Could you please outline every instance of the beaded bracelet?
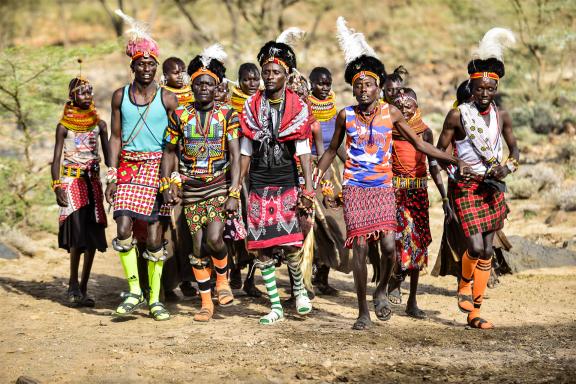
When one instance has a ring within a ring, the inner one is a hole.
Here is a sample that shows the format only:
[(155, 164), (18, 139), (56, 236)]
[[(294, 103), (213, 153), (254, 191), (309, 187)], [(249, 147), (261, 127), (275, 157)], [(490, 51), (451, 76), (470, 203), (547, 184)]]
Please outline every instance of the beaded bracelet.
[(170, 183), (172, 184), (176, 184), (180, 189), (182, 185), (182, 180), (180, 174), (177, 172), (172, 172), (170, 178)]
[(327, 180), (322, 180), (321, 183), (322, 188), (321, 191), (323, 196), (327, 196), (331, 197), (334, 196), (334, 187), (331, 181)]
[(52, 180), (51, 183), (51, 187), (53, 191), (54, 191), (59, 188), (61, 188), (61, 180), (59, 179), (55, 180)]
[(519, 163), (518, 160), (512, 157), (510, 157), (506, 160), (505, 165), (508, 169), (509, 169), (511, 173), (513, 173), (517, 171), (519, 167)]
[(228, 194), (228, 196), (236, 199), (240, 199), (240, 191), (238, 190), (230, 190)]
[(105, 179), (107, 183), (107, 184), (116, 183), (117, 181), (117, 168), (111, 167), (109, 167)]
[(161, 193), (170, 188), (170, 179), (167, 177), (163, 177), (160, 179), (159, 186), (159, 192)]
[(315, 192), (313, 191), (308, 191), (304, 189), (301, 192), (302, 197), (303, 197), (313, 202), (315, 198)]

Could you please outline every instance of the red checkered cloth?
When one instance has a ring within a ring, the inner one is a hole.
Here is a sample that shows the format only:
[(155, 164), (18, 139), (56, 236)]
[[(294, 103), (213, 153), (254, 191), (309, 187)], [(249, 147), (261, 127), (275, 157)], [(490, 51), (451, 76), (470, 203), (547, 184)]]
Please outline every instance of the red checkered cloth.
[(136, 152), (122, 151), (118, 171), (118, 185), (114, 201), (114, 218), (121, 216), (127, 216), (149, 222), (158, 220), (159, 203), (158, 205), (159, 171), (162, 156), (162, 152)]
[(496, 231), (504, 228), (504, 221), (509, 211), (508, 207), (505, 201), (504, 193), (497, 191), (480, 181), (472, 179), (466, 180), (450, 181), (449, 186), (452, 196), (455, 212), (461, 224), (463, 230), (466, 237), (480, 233)]
[(396, 229), (396, 212), (394, 188), (366, 187), (368, 188), (345, 185), (342, 190), (343, 196), (344, 218), (347, 232), (345, 246), (348, 248), (352, 248), (355, 238), (358, 238), (359, 242), (372, 241), (378, 240), (382, 234), (394, 233)]

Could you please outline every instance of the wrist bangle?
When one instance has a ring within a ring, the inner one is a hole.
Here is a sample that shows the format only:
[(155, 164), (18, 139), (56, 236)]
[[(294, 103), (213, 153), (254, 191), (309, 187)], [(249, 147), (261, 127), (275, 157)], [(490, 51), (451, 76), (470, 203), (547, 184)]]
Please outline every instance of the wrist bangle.
[(53, 191), (54, 191), (59, 188), (61, 188), (61, 180), (59, 179), (55, 180), (52, 180), (51, 183), (51, 187)]
[(230, 190), (228, 194), (228, 196), (236, 199), (240, 199), (240, 191), (238, 190)]
[(159, 192), (161, 193), (170, 188), (170, 179), (167, 177), (162, 177), (159, 182)]
[(448, 202), (449, 200), (449, 198), (447, 197), (443, 197), (442, 200), (444, 202)]

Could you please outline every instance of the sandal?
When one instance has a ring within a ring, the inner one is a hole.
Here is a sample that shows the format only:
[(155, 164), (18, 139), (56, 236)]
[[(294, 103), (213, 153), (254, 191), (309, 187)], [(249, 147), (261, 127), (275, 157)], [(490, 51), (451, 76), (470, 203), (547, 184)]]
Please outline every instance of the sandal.
[(386, 321), (390, 319), (392, 315), (392, 310), (389, 302), (386, 298), (386, 300), (374, 299), (373, 302), (374, 302), (375, 314), (378, 319), (382, 321)]
[[(133, 293), (129, 292), (122, 292), (121, 296), (124, 300), (117, 308), (113, 315), (116, 316), (124, 316), (129, 315), (135, 311), (139, 307), (141, 306), (146, 302), (142, 293), (138, 294)], [(133, 302), (135, 298), (136, 302)]]
[(248, 287), (245, 283), (243, 289), (247, 296), (249, 297), (258, 298), (262, 297), (263, 294), (262, 293), (255, 285), (248, 285)]
[(339, 291), (331, 286), (327, 284), (319, 284), (318, 287), (318, 289), (322, 295), (333, 296), (338, 296)]
[(388, 298), (390, 302), (391, 303), (395, 305), (401, 305), (402, 303), (402, 295), (400, 287), (399, 287), (388, 293)]
[(369, 318), (361, 317), (360, 316), (355, 322), (352, 327), (353, 330), (359, 330), (361, 331), (366, 330), (372, 327), (373, 323), (372, 322)]
[(70, 307), (80, 307), (82, 303), (82, 297), (83, 299), (82, 293), (78, 290), (69, 290), (67, 293), (67, 300)]
[(160, 302), (156, 302), (149, 305), (150, 311), (150, 315), (157, 321), (162, 321), (169, 320), (170, 318), (170, 314), (167, 310), (164, 304)]
[(198, 313), (194, 315), (193, 320), (199, 322), (207, 322), (212, 318), (213, 314), (213, 309), (208, 308), (206, 307), (202, 307)]
[(270, 313), (264, 316), (262, 316), (259, 320), (259, 324), (264, 325), (271, 325), (284, 320), (284, 317), (283, 310), (279, 309), (272, 309)]
[(80, 305), (83, 307), (87, 307), (92, 308), (95, 306), (95, 300), (91, 297), (87, 295), (84, 295), (82, 298)]
[(219, 305), (223, 307), (225, 307), (233, 304), (234, 298), (233, 294), (228, 284), (224, 284), (220, 287), (217, 287), (216, 290), (217, 297)]
[(468, 325), (472, 328), (486, 330), (494, 329), (495, 328), (494, 324), (478, 316), (475, 317), (471, 319), (469, 314), (467, 321)]
[(428, 318), (427, 314), (423, 311), (417, 307), (415, 308), (406, 309), (405, 312), (409, 317), (413, 317), (414, 318), (423, 320)]

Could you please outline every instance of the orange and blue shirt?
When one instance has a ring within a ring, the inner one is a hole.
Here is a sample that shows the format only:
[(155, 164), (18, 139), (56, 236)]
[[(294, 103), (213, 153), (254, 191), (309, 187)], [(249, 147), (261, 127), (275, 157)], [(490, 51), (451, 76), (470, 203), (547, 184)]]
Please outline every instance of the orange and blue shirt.
[(343, 185), (355, 186), (366, 188), (374, 187), (387, 188), (392, 188), (392, 131), (393, 125), (389, 111), (389, 106), (385, 103), (380, 103), (372, 120), (368, 122), (358, 117), (354, 107), (350, 106), (345, 108), (346, 118), (346, 143), (347, 157), (343, 177)]

